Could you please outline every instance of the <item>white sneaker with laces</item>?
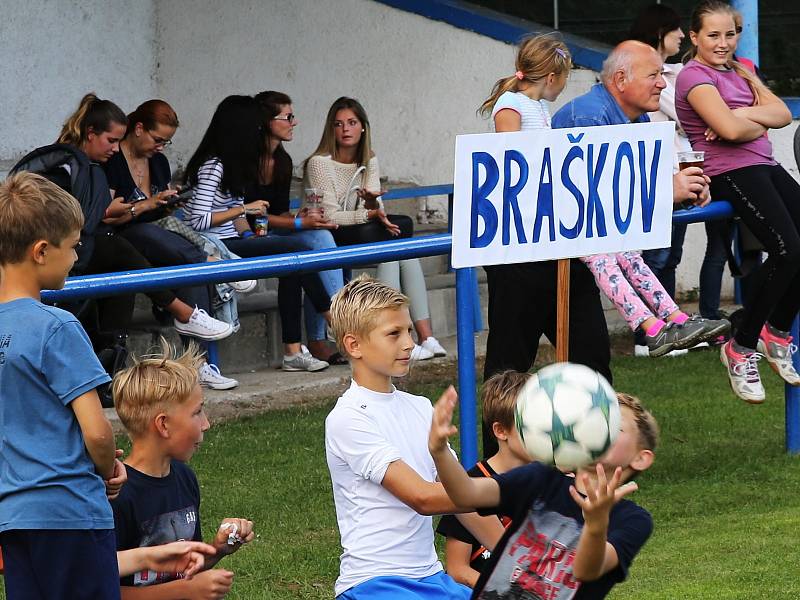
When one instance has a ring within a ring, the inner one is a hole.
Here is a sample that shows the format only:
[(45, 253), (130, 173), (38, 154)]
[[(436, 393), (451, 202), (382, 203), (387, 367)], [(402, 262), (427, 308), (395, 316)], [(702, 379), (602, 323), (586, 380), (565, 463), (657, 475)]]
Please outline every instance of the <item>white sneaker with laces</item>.
[(236, 387), (240, 384), (237, 380), (223, 376), (216, 365), (208, 363), (204, 363), (199, 370), (199, 383), (203, 386), (218, 390), (228, 390)]
[(410, 356), (411, 361), (418, 361), (431, 359), (435, 356), (433, 352), (417, 344), (415, 344)]
[(757, 363), (763, 356), (758, 352), (750, 352), (746, 354), (740, 354), (732, 349), (732, 339), (721, 346), (720, 352), (721, 362), (727, 369), (731, 387), (736, 395), (747, 402), (753, 404), (761, 404), (765, 398), (765, 391), (761, 381)]
[(800, 385), (800, 376), (794, 368), (793, 359), (793, 355), (797, 352), (798, 348), (792, 341), (792, 336), (783, 339), (770, 333), (767, 329), (765, 324), (763, 328), (757, 343), (757, 350), (764, 355), (772, 369), (788, 384), (794, 386)]
[(236, 291), (241, 294), (248, 293), (252, 291), (256, 288), (257, 284), (257, 280), (243, 280), (245, 281), (227, 282), (228, 285)]
[(300, 371), (315, 372), (328, 368), (330, 363), (318, 359), (313, 356), (305, 345), (301, 345), (301, 352), (290, 356), (284, 355), (281, 367), (283, 371)]
[(421, 347), (433, 353), (434, 357), (442, 357), (447, 355), (447, 352), (444, 348), (435, 337), (431, 336), (422, 342)]
[(233, 327), (228, 323), (216, 319), (210, 316), (205, 310), (195, 307), (195, 308), (188, 322), (183, 323), (175, 319), (174, 326), (178, 333), (188, 336), (209, 341), (224, 339), (233, 333)]

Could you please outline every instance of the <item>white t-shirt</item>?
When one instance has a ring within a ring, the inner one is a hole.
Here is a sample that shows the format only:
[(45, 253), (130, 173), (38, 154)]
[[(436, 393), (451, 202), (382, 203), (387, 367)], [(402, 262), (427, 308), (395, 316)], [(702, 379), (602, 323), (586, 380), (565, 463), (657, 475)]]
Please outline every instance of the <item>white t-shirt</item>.
[(545, 100), (534, 100), (520, 92), (515, 92), (507, 91), (502, 94), (495, 103), (491, 115), (491, 121), (492, 131), (495, 131), (494, 122), (494, 116), (501, 110), (506, 109), (510, 109), (520, 114), (521, 118), (521, 131), (550, 128), (551, 126), (551, 119), (548, 107)]
[(417, 579), (435, 574), (443, 569), (434, 548), (432, 518), (420, 515), (393, 495), (381, 485), (388, 466), (398, 460), (402, 460), (426, 481), (435, 482), (437, 475), (435, 466), (428, 450), (428, 440), (433, 410), (429, 399), (394, 389), (391, 393), (374, 392), (353, 382), (325, 420), (326, 455), (332, 481), (337, 520), (343, 549), (335, 592), (337, 596), (349, 589), (374, 577), (389, 575)]

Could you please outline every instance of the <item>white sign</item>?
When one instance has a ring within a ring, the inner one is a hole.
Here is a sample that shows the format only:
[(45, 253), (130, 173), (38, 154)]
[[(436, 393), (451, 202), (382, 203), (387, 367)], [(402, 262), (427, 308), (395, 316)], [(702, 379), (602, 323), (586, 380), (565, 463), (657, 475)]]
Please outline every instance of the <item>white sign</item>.
[(671, 232), (674, 123), (669, 122), (650, 123), (456, 136), (452, 265), (457, 268), (483, 265), (528, 262), (670, 246)]

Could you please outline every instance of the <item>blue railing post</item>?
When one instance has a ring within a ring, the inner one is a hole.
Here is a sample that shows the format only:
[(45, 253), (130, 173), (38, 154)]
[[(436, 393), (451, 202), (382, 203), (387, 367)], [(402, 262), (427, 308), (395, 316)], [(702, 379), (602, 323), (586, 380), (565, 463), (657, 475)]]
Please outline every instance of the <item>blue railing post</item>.
[[(785, 387), (785, 419), (786, 441), (786, 451), (791, 454), (796, 454), (800, 453), (800, 388), (786, 384)], [(793, 338), (793, 342), (796, 343), (800, 340), (800, 315), (793, 322), (791, 333)], [(800, 371), (800, 353), (795, 353), (793, 357), (794, 366), (796, 370)]]
[(476, 386), (474, 326), (473, 322), (474, 312), (472, 304), (473, 298), (473, 277), (470, 268), (456, 269), (457, 338), (458, 360), (459, 423), (461, 452), (461, 464), (470, 469), (478, 460), (477, 437), (477, 391)]

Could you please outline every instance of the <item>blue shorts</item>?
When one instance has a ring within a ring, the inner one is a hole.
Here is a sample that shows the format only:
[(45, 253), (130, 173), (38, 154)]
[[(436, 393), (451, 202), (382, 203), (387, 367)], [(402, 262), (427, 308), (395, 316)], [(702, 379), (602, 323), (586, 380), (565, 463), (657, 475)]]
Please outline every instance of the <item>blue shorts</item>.
[(11, 530), (0, 533), (0, 544), (3, 553), (6, 597), (10, 600), (20, 599), (31, 600), (120, 600), (120, 587), (114, 529), (103, 530)]
[(352, 588), (337, 596), (335, 600), (383, 600), (406, 599), (433, 600), (467, 600), (471, 597), (472, 591), (469, 587), (457, 583), (448, 575), (443, 570), (433, 575), (418, 580), (392, 576), (382, 576), (371, 579)]

